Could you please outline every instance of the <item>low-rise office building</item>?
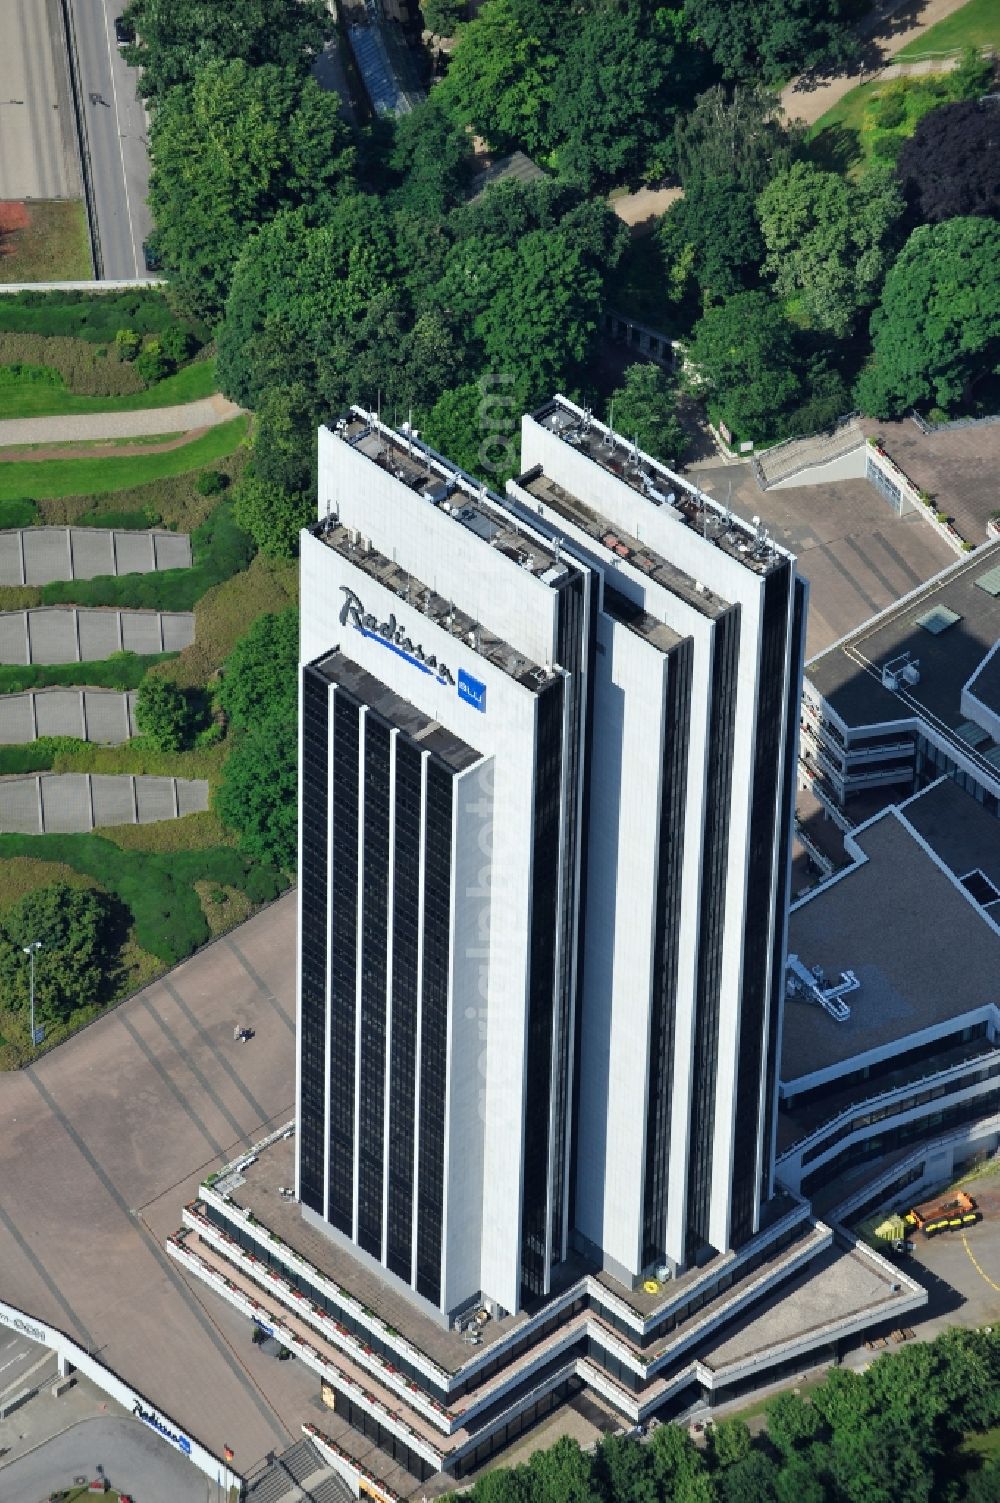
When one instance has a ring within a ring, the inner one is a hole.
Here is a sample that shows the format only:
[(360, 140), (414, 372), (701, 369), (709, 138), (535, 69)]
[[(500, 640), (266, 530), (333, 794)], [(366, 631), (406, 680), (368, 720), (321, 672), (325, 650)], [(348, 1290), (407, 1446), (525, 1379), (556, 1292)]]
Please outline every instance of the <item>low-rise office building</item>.
[[(826, 1215), (843, 1215), (903, 1193), (916, 1199), (921, 1189), (947, 1182), (959, 1163), (997, 1148), (1000, 1123), (1000, 921), (1000, 842), (994, 817), (944, 777), (921, 794), (880, 814), (845, 838), (854, 863), (792, 905), (789, 928), (789, 950), (814, 977), (816, 987), (802, 986), (786, 1001), (779, 1095), (778, 1182), (809, 1198)], [(841, 996), (824, 1005), (823, 997), (839, 989)]]
[(863, 821), (879, 809), (923, 788), (944, 773), (996, 815), (1000, 810), (1000, 542), (980, 547), (807, 663), (804, 679), (800, 736), (800, 782), (809, 787), (844, 828)]

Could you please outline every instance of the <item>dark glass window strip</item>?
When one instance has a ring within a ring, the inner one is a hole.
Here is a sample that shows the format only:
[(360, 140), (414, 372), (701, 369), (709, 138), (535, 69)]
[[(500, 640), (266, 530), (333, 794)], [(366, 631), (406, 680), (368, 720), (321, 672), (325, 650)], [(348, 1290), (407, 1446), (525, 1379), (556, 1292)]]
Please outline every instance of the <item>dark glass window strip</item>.
[(303, 809), (300, 861), (300, 883), (302, 918), (300, 941), (301, 1025), (298, 1043), (300, 1054), (301, 1114), (297, 1140), (301, 1201), (322, 1215), (323, 1207), (325, 1096), (327, 913), (328, 735), (328, 683), (315, 668), (305, 668), (302, 675), (303, 737), (301, 777)]
[(802, 1194), (808, 1196), (827, 1184), (849, 1168), (883, 1157), (888, 1153), (916, 1142), (937, 1137), (955, 1128), (992, 1115), (1000, 1104), (1000, 1090), (995, 1090), (927, 1116), (904, 1123), (895, 1123), (885, 1131), (846, 1148), (831, 1160), (803, 1178), (801, 1185)]
[(450, 910), (452, 806), (453, 781), (449, 769), (431, 758), (427, 766), (424, 894), (424, 941), (422, 974), (416, 1290), (434, 1304), (440, 1306), (444, 1179), (444, 1138), (447, 1059), (447, 1023), (450, 946)]
[(696, 1008), (688, 1183), (688, 1258), (693, 1260), (699, 1244), (708, 1243), (716, 1090), (721, 971), (725, 923), (726, 880), (740, 626), (738, 606), (719, 617), (715, 625), (709, 720), (709, 743), (706, 772), (706, 798), (700, 902), (700, 927), (696, 990)]
[(765, 1074), (763, 1144), (760, 1193), (763, 1201), (773, 1194), (773, 1161), (772, 1142), (778, 1083), (780, 1022), (784, 999), (784, 948), (790, 876), (789, 858), (794, 819), (796, 767), (795, 751), (799, 712), (799, 701), (805, 637), (806, 592), (802, 580), (794, 579), (792, 627), (784, 736), (784, 765), (775, 911), (771, 966), (770, 1006)]
[[(582, 932), (583, 917), (587, 910), (587, 886), (590, 800), (590, 757), (584, 756), (582, 798), (583, 825), (580, 846), (580, 878), (578, 908), (580, 927), (579, 950), (577, 958), (577, 998), (582, 998), (584, 991), (585, 948)], [(589, 748), (593, 743), (594, 705), (597, 657), (598, 594), (595, 575), (588, 575), (585, 590), (587, 613), (585, 628), (587, 633), (586, 720), (585, 745)], [(576, 1179), (579, 1105), (580, 1057), (582, 1042), (582, 1029), (577, 1025), (574, 1036), (573, 1083), (569, 1176), (568, 1224), (571, 1230), (575, 1225)]]
[(769, 962), (773, 954), (771, 920), (781, 929), (782, 910), (772, 911), (771, 901), (776, 824), (783, 811), (779, 790), (779, 770), (783, 740), (783, 712), (786, 708), (785, 681), (786, 648), (791, 568), (787, 563), (769, 573), (764, 586), (751, 803), (740, 1012), (731, 1203), (730, 1243), (738, 1248), (752, 1233), (760, 1185), (757, 1154), (763, 1123), (764, 1051), (768, 1028), (767, 1006)]
[(421, 1483), (438, 1474), (437, 1469), (425, 1460), (422, 1456), (385, 1426), (363, 1406), (354, 1400), (335, 1385), (329, 1384), (335, 1394), (335, 1412), (355, 1430), (372, 1442), (385, 1454), (390, 1457)]
[(572, 1025), (571, 1009), (578, 968), (578, 956), (575, 935), (577, 908), (575, 901), (581, 834), (579, 792), (580, 764), (585, 755), (580, 746), (581, 724), (585, 710), (583, 688), (584, 578), (575, 572), (560, 591), (557, 636), (557, 659), (570, 676), (564, 687), (567, 695), (567, 721), (566, 772), (563, 797), (566, 814), (563, 842), (561, 878), (563, 899), (559, 917), (561, 946), (557, 998), (554, 1097), (553, 1185), (551, 1219), (551, 1263), (559, 1263), (568, 1232), (563, 1213), (567, 1148)]
[(563, 681), (557, 678), (538, 696), (534, 811), (524, 1136), (521, 1253), (521, 1280), (523, 1297), (528, 1300), (546, 1293), (546, 1215), (550, 1157), (549, 1124), (553, 1038), (556, 1016), (555, 942), (557, 914), (561, 796)]
[(380, 1260), (382, 1255), (383, 1153), (384, 1126), (387, 998), (389, 841), (390, 813), (390, 733), (388, 727), (370, 712), (365, 716), (363, 890), (361, 950), (360, 1088), (358, 1121), (358, 1216), (357, 1241), (364, 1250)]
[(338, 688), (334, 698), (334, 730), (332, 864), (333, 898), (331, 924), (331, 1053), (330, 1074), (329, 1221), (346, 1235), (353, 1236), (354, 1142), (357, 903), (359, 860), (358, 800), (359, 784), (359, 707)]
[(663, 1254), (668, 1184), (676, 1003), (689, 745), (693, 643), (687, 639), (670, 655), (665, 705), (653, 971), (653, 991), (650, 1030), (650, 1072), (647, 1111), (642, 1260), (644, 1267)]
[(410, 1283), (412, 1267), (412, 1232), (418, 952), (421, 767), (420, 753), (400, 736), (396, 740), (394, 854), (392, 990), (392, 1037), (390, 1080), (386, 1262), (392, 1272)]

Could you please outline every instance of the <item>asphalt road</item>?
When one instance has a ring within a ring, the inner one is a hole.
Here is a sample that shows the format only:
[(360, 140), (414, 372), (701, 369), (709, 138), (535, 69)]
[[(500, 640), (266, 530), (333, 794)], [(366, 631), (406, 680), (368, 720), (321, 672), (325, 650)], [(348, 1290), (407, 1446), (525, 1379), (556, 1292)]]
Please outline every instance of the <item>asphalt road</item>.
[(5, 0), (0, 10), (3, 22), (0, 56), (0, 200), (79, 198), (81, 191), (76, 154), (74, 119), (57, 0)]
[(136, 88), (138, 73), (125, 65), (115, 39), (114, 20), (123, 7), (122, 0), (70, 0), (75, 32), (81, 94), (94, 193), (103, 279), (146, 277), (142, 245), (153, 227), (146, 202), (149, 174), (146, 115)]

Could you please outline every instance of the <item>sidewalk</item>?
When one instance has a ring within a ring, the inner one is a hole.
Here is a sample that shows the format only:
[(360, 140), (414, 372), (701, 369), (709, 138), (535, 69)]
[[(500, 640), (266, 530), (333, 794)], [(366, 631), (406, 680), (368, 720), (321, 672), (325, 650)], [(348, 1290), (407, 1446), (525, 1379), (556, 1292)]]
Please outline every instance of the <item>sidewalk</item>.
[(0, 446), (7, 446), (125, 438), (150, 435), (185, 433), (190, 430), (218, 425), (240, 414), (241, 409), (218, 393), (212, 397), (181, 405), (120, 412), (57, 415), (44, 417), (0, 420)]
[(962, 8), (966, 0), (927, 0), (918, 6), (916, 14), (909, 0), (884, 0), (859, 28), (865, 47), (863, 64), (849, 74), (816, 81), (806, 74), (791, 81), (781, 93), (779, 102), (789, 119), (797, 119), (807, 125), (813, 125), (848, 92), (863, 82), (872, 82), (876, 78), (900, 76), (905, 72), (946, 71), (951, 64), (945, 59), (928, 67), (925, 63), (894, 65), (891, 70), (884, 66), (904, 46), (921, 37), (931, 26)]

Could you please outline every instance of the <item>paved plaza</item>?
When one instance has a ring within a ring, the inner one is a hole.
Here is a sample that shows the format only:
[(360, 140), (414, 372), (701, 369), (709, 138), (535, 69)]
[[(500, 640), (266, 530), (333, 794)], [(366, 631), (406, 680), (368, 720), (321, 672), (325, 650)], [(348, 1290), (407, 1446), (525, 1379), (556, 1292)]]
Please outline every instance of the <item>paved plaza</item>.
[(898, 518), (884, 498), (864, 479), (760, 491), (748, 466), (714, 467), (691, 471), (691, 478), (724, 505), (728, 500), (734, 512), (748, 520), (759, 516), (776, 541), (797, 555), (799, 572), (809, 580), (810, 596), (806, 652), (807, 660), (955, 561), (955, 554), (917, 513)]
[[(316, 1379), (296, 1362), (281, 1363), (252, 1345), (246, 1320), (189, 1282), (162, 1247), (203, 1176), (294, 1113), (295, 894), (290, 893), (25, 1071), (0, 1077), (0, 1298), (66, 1331), (220, 1456), (225, 1445), (234, 1445), (239, 1471), (298, 1437), (301, 1420), (319, 1417)], [(255, 1030), (250, 1044), (233, 1042), (237, 1023)]]

